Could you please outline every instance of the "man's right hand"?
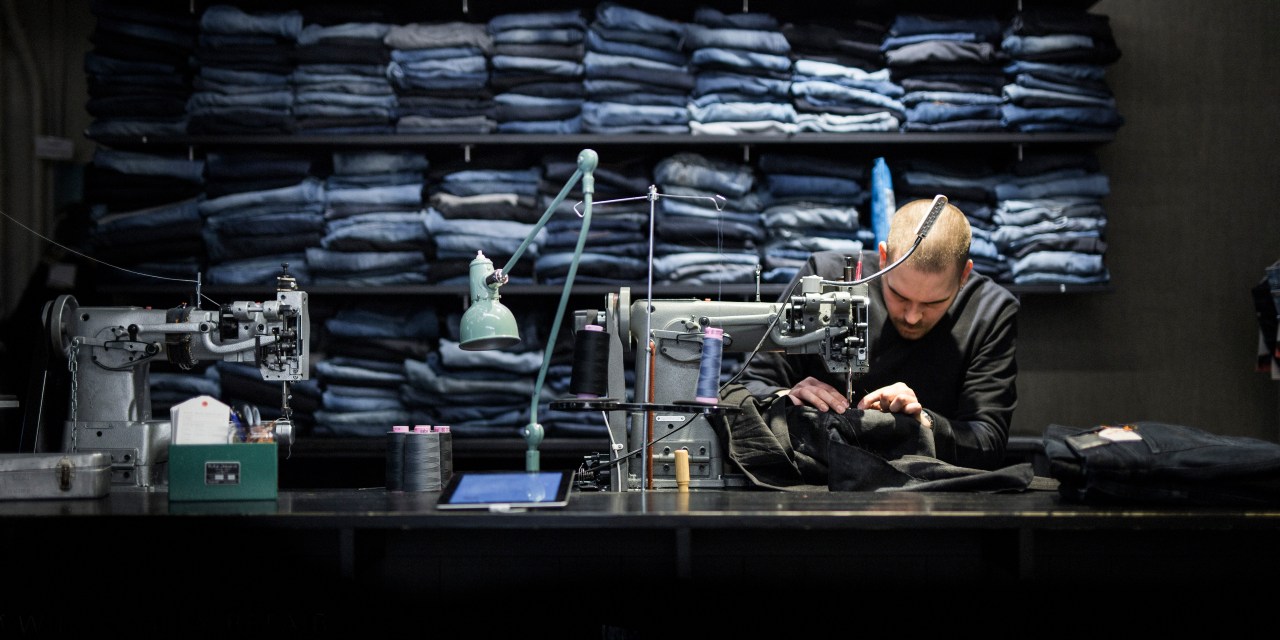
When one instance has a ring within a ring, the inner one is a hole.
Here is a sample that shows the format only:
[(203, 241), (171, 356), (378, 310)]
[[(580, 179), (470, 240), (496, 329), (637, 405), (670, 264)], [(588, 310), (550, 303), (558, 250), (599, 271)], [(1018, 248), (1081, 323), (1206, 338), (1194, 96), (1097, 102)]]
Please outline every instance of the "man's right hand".
[(792, 387), (788, 395), (794, 405), (809, 405), (823, 412), (834, 411), (839, 414), (843, 414), (850, 406), (848, 399), (834, 387), (813, 377), (807, 377)]

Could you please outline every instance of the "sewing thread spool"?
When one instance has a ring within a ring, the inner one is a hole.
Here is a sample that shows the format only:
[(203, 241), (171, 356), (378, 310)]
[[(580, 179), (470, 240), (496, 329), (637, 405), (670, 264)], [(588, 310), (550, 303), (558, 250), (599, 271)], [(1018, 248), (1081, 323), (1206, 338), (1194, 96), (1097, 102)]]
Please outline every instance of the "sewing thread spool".
[(695, 395), (696, 402), (707, 404), (715, 404), (719, 402), (719, 386), (721, 370), (723, 343), (723, 329), (712, 327), (707, 327), (704, 332), (699, 374)]
[(439, 481), (440, 475), (439, 442), (438, 434), (433, 433), (430, 426), (418, 425), (407, 436), (405, 443), (404, 490), (408, 492), (434, 491), (442, 489)]
[(589, 324), (575, 334), (574, 356), (569, 391), (579, 398), (597, 398), (607, 394), (608, 357), (609, 335), (600, 325)]
[(385, 486), (387, 491), (398, 492), (403, 491), (404, 460), (405, 443), (409, 430), (409, 426), (393, 426), (391, 431), (387, 432), (388, 438), (386, 454)]
[(436, 425), (434, 429), (439, 438), (440, 482), (442, 487), (449, 482), (453, 474), (452, 457), (452, 440), (450, 427), (445, 425)]

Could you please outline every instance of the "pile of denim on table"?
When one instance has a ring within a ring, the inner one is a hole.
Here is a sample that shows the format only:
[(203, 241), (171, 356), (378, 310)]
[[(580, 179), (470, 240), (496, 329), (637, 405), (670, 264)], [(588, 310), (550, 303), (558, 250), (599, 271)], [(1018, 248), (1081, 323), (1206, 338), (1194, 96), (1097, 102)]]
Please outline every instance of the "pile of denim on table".
[(700, 6), (695, 10), (693, 21), (686, 26), (686, 47), (690, 52), (690, 63), (695, 75), (695, 85), (689, 106), (691, 131), (696, 134), (732, 135), (736, 134), (793, 133), (797, 131), (796, 112), (790, 98), (791, 61), (789, 44), (775, 16), (759, 12), (726, 14), (707, 6)]
[(683, 23), (607, 1), (597, 5), (594, 18), (586, 32), (584, 62), (586, 100), (583, 105), (583, 132), (603, 134), (665, 133), (689, 133), (688, 94), (693, 85), (693, 75), (688, 66), (688, 54), (682, 48), (685, 27)]
[(903, 13), (895, 16), (882, 47), (894, 81), (903, 86), (905, 93), (900, 101), (907, 109), (903, 130), (933, 132), (958, 131), (1003, 131), (1000, 108), (1004, 100), (1000, 91), (1006, 80), (1002, 67), (1007, 60), (998, 43), (1004, 26), (998, 18), (986, 16), (939, 16), (914, 13)]
[[(722, 157), (710, 157), (695, 153), (681, 152), (660, 160), (655, 167), (654, 176), (661, 196), (658, 201), (657, 231), (658, 243), (654, 251), (654, 281), (669, 284), (744, 284), (753, 282), (760, 263), (758, 248), (764, 240), (764, 230), (760, 216), (762, 206), (752, 166)], [(724, 198), (719, 205), (713, 200), (715, 195)]]
[(225, 4), (209, 6), (200, 16), (198, 42), (195, 57), (199, 71), (194, 83), (194, 91), (187, 105), (189, 119), (188, 132), (194, 134), (247, 133), (289, 133), (297, 129), (293, 114), (294, 98), (292, 75), (296, 65), (294, 53), (303, 24), (302, 14), (296, 10), (251, 12)]
[(585, 70), (583, 62), (586, 20), (579, 9), (500, 14), (486, 24), (494, 44), (490, 87), (494, 91), (496, 131), (506, 133), (579, 133), (582, 129), (582, 108), (585, 92), (583, 81)]
[(390, 48), (391, 56), (388, 72), (397, 94), (397, 105), (393, 118), (396, 132), (407, 134), (432, 133), (491, 133), (497, 126), (492, 92), (489, 87), (489, 61), (493, 53), (493, 40), (484, 24), (453, 21), (442, 23), (416, 23), (391, 26), (383, 42)]

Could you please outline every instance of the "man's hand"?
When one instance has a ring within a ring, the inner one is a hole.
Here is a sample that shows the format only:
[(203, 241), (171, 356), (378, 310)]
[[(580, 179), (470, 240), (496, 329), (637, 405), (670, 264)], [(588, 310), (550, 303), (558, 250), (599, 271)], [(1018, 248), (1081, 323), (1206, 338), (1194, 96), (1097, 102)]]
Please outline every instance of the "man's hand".
[(788, 395), (794, 405), (809, 405), (823, 412), (834, 410), (837, 414), (843, 414), (849, 407), (849, 401), (843, 394), (833, 387), (812, 377), (808, 377), (792, 387)]
[(861, 398), (857, 405), (859, 409), (873, 409), (891, 413), (901, 413), (909, 416), (913, 416), (927, 428), (932, 428), (932, 422), (926, 414), (913, 389), (903, 383), (899, 382), (873, 391)]

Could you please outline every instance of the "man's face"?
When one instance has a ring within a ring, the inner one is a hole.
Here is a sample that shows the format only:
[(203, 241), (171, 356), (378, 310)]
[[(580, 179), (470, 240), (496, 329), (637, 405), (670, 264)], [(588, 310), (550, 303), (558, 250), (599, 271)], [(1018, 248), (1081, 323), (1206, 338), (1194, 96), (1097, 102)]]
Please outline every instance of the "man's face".
[(925, 336), (938, 322), (946, 312), (968, 274), (968, 268), (961, 274), (954, 268), (941, 273), (926, 273), (904, 263), (882, 277), (885, 303), (890, 320), (900, 335), (909, 340), (917, 340)]

